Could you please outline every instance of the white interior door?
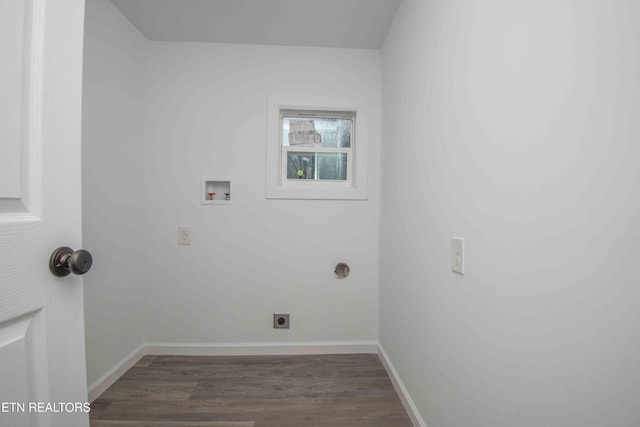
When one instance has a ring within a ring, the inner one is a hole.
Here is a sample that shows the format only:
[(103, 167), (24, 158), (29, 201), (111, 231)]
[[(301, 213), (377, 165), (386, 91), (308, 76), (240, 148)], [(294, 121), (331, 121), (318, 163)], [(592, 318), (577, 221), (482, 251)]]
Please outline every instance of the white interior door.
[(88, 426), (88, 415), (80, 405), (87, 400), (84, 341), (82, 282), (81, 276), (56, 277), (49, 272), (49, 255), (59, 246), (81, 247), (80, 153), (82, 50), (84, 19), (84, 0), (0, 0), (0, 426)]

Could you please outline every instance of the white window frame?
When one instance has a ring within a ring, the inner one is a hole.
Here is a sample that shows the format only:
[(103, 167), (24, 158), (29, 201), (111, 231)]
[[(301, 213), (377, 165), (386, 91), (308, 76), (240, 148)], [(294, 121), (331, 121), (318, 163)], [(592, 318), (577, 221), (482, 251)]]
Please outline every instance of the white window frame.
[[(323, 199), (346, 200), (367, 200), (367, 152), (369, 123), (368, 122), (368, 104), (361, 100), (327, 97), (294, 95), (290, 96), (272, 96), (268, 97), (267, 126), (267, 132), (266, 199)], [(351, 142), (351, 148), (342, 150), (349, 153), (346, 181), (314, 180), (292, 180), (286, 178), (286, 151), (338, 152), (342, 149), (332, 148), (328, 149), (295, 147), (283, 146), (281, 131), (281, 110), (296, 110), (350, 112), (355, 112), (354, 132)]]

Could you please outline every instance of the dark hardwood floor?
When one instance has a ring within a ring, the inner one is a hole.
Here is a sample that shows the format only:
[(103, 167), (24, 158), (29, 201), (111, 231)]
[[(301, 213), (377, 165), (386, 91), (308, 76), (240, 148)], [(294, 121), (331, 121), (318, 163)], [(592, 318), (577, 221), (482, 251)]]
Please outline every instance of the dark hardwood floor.
[(378, 356), (374, 354), (350, 354), (344, 355), (256, 356), (146, 356), (91, 404), (91, 427), (113, 426), (144, 427), (342, 427), (370, 426), (375, 427), (411, 427), (412, 423), (406, 413)]

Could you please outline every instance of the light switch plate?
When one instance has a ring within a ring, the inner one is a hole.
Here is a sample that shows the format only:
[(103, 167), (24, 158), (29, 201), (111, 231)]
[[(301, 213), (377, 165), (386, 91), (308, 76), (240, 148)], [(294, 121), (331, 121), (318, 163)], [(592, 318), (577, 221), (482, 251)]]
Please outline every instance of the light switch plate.
[(464, 238), (458, 237), (452, 237), (452, 271), (459, 274), (464, 275)]
[(191, 227), (189, 226), (179, 226), (178, 229), (178, 233), (177, 244), (182, 245), (191, 245)]

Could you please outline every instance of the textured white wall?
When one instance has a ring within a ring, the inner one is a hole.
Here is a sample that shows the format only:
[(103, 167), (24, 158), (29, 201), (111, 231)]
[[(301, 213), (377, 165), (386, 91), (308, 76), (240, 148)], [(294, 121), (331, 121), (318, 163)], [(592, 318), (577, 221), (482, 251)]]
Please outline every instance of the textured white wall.
[(92, 383), (142, 342), (143, 330), (141, 313), (143, 309), (144, 257), (147, 247), (144, 242), (143, 175), (140, 170), (140, 163), (143, 156), (143, 57), (145, 40), (108, 0), (93, 0), (86, 3), (83, 97), (83, 150), (82, 154), (83, 204), (83, 245), (93, 253), (94, 265), (84, 280), (85, 318), (88, 382)]
[[(380, 51), (363, 50), (281, 47), (242, 45), (150, 42), (147, 63), (145, 106), (145, 201), (153, 257), (147, 273), (151, 277), (146, 295), (147, 340), (151, 342), (203, 343), (280, 342), (377, 340), (378, 290), (380, 95)], [(267, 95), (286, 93), (310, 93), (368, 99), (370, 112), (369, 151), (369, 201), (265, 200), (266, 117)], [(200, 205), (200, 176), (232, 176), (232, 206)], [(291, 313), (291, 330), (272, 330), (272, 313), (283, 312)], [(192, 246), (176, 246), (176, 226), (192, 225)], [(340, 260), (351, 264), (351, 275), (345, 280), (336, 280), (332, 269)]]
[[(383, 48), (383, 131), (380, 275), (380, 339), (429, 427), (478, 426), (630, 426), (640, 424), (640, 317), (639, 256), (640, 230), (640, 125), (638, 120), (640, 97), (640, 4), (626, 1), (515, 1), (404, 0)], [(450, 236), (466, 238), (466, 277), (450, 272)]]

